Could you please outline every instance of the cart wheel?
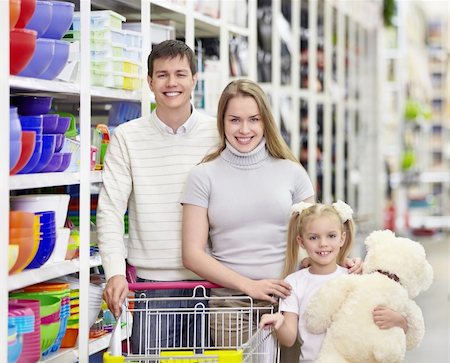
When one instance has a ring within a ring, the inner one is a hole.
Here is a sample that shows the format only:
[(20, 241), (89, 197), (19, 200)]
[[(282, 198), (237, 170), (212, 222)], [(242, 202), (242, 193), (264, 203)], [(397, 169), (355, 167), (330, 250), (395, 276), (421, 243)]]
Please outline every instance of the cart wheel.
[(123, 356), (111, 356), (109, 352), (105, 352), (103, 356), (103, 363), (121, 363), (125, 362), (125, 357)]

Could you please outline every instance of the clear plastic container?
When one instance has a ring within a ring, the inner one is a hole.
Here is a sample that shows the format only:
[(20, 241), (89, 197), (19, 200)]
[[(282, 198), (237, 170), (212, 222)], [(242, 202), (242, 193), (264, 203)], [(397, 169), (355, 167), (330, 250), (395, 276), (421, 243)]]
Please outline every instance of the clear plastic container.
[[(99, 11), (91, 11), (91, 22), (90, 20), (91, 29), (105, 29), (103, 28), (122, 29), (122, 23), (126, 21), (125, 17), (111, 10), (101, 10)], [(73, 18), (72, 29), (75, 30), (80, 30), (80, 13), (75, 11)]]

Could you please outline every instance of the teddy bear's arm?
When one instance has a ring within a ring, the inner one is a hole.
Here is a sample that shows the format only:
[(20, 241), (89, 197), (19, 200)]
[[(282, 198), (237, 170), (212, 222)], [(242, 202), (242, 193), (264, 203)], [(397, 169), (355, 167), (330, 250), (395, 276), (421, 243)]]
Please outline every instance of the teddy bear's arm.
[(407, 321), (408, 327), (406, 334), (406, 348), (409, 350), (414, 348), (418, 346), (422, 340), (424, 335), (425, 331), (424, 321), (422, 312), (420, 308), (414, 301), (410, 300), (406, 306), (406, 310), (404, 315)]
[(360, 275), (344, 275), (328, 282), (321, 287), (316, 294), (312, 296), (307, 306), (305, 313), (305, 320), (307, 329), (314, 334), (324, 333), (332, 323), (332, 318), (336, 311), (338, 311), (343, 302), (346, 300), (348, 295), (353, 289), (355, 282)]

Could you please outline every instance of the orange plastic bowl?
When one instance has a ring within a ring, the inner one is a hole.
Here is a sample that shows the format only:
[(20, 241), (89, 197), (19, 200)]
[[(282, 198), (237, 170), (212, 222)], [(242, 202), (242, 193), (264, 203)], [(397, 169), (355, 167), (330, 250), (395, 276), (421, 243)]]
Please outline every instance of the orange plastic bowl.
[(10, 238), (10, 245), (19, 245), (19, 255), (16, 262), (10, 271), (11, 274), (20, 272), (28, 266), (35, 256), (37, 252), (39, 245), (39, 241), (34, 238), (24, 237), (17, 238)]
[(10, 31), (10, 74), (15, 75), (19, 73), (27, 66), (31, 59), (35, 50), (37, 32), (33, 30), (23, 29), (19, 29), (15, 28)]
[[(10, 222), (10, 228), (33, 228), (35, 227), (35, 223), (36, 215), (32, 212), (28, 212), (17, 210), (19, 211), (10, 211), (10, 216), (9, 214)], [(38, 223), (39, 225), (39, 220)]]
[(10, 26), (10, 30), (12, 30), (16, 24), (19, 18), (20, 14), (21, 4), (21, 0), (9, 0), (9, 14)]
[(22, 140), (22, 146), (21, 151), (18, 162), (16, 164), (10, 171), (10, 175), (13, 175), (17, 173), (27, 164), (31, 157), (34, 151), (36, 138), (36, 132), (32, 131), (22, 131), (21, 142)]

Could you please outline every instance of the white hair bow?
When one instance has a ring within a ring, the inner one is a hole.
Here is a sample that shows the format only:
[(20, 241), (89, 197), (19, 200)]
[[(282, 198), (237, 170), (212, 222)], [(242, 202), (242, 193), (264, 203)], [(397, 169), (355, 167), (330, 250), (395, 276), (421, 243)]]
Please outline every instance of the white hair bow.
[(337, 211), (343, 223), (344, 223), (349, 220), (352, 219), (353, 211), (351, 207), (347, 204), (341, 200), (338, 200), (338, 201), (332, 204), (333, 208)]
[(306, 209), (314, 205), (312, 203), (302, 202), (304, 201), (297, 203), (292, 205), (291, 214), (296, 213), (300, 214)]

